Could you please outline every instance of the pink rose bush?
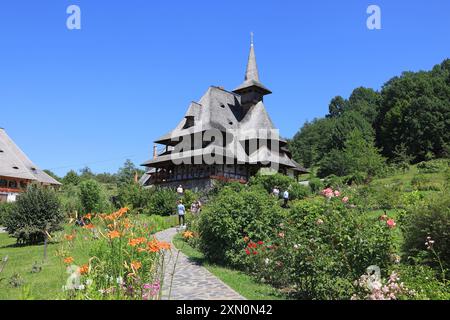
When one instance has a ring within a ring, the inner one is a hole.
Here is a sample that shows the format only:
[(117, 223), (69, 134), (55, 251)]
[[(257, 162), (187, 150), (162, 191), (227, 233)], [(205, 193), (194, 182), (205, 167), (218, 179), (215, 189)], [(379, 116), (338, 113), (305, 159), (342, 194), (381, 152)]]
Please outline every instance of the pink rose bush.
[(351, 300), (398, 300), (400, 296), (414, 297), (416, 294), (413, 290), (409, 290), (409, 289), (405, 287), (404, 283), (400, 282), (400, 278), (397, 273), (393, 272), (386, 281), (384, 281), (375, 275), (370, 275), (366, 274), (361, 276), (359, 280), (355, 281), (355, 285), (358, 289), (359, 293), (352, 296)]

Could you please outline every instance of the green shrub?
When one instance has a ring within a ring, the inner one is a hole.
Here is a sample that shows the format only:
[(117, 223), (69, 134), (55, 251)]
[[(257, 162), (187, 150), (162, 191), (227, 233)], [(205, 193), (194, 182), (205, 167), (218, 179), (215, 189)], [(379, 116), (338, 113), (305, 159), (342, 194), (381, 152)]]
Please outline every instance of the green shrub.
[(343, 177), (339, 177), (335, 175), (331, 175), (326, 178), (325, 179), (325, 185), (334, 189), (338, 189), (342, 188), (345, 184)]
[(145, 188), (135, 183), (124, 183), (119, 186), (117, 199), (117, 203), (118, 207), (127, 207), (132, 210), (136, 213), (141, 213), (145, 211), (149, 206), (151, 202), (151, 198), (154, 193), (154, 188)]
[(280, 223), (282, 210), (276, 200), (272, 197), (260, 186), (254, 186), (245, 188), (238, 192), (229, 187), (224, 187), (215, 198), (205, 206), (202, 215), (200, 215), (198, 223), (198, 231), (200, 235), (200, 248), (208, 259), (215, 262), (227, 263), (237, 267), (243, 267), (243, 258), (246, 256), (242, 249), (244, 242), (244, 237), (258, 238), (263, 240), (269, 238), (274, 228)]
[(33, 185), (28, 188), (26, 192), (20, 196), (14, 208), (6, 218), (5, 225), (8, 233), (17, 239), (18, 243), (31, 244), (36, 244), (42, 242), (45, 237), (45, 232), (51, 233), (62, 229), (62, 225), (64, 217), (59, 200), (55, 192), (50, 189), (46, 189)]
[(442, 171), (444, 171), (449, 167), (450, 163), (449, 159), (436, 159), (438, 160), (433, 160), (426, 162), (422, 162), (417, 165), (418, 171), (421, 173), (438, 173)]
[(0, 203), (0, 226), (4, 225), (6, 221), (7, 218), (14, 208), (15, 204), (13, 203)]
[(248, 255), (244, 258), (248, 267), (247, 271), (253, 274), (257, 278), (274, 285), (294, 290), (298, 298), (305, 299), (350, 299), (354, 291), (353, 282), (364, 274), (368, 266), (375, 265), (380, 267), (383, 273), (387, 273), (391, 264), (392, 244), (392, 230), (388, 228), (385, 222), (374, 219), (363, 218), (358, 210), (350, 209), (342, 203), (340, 197), (329, 199), (317, 198), (293, 202), (288, 218), (272, 234), (269, 240), (265, 240), (261, 243), (259, 238), (253, 237), (247, 245)]
[(63, 186), (62, 191), (58, 194), (62, 207), (64, 213), (68, 216), (74, 217), (76, 213), (82, 212), (83, 209), (80, 198), (80, 191), (78, 187), (72, 184), (68, 184)]
[(373, 209), (377, 209), (388, 210), (396, 208), (399, 204), (401, 193), (398, 189), (394, 184), (393, 186), (380, 186), (372, 189), (373, 195), (375, 201), (375, 205)]
[(443, 187), (443, 185), (437, 181), (433, 181), (430, 177), (423, 174), (418, 174), (420, 175), (415, 175), (411, 182), (412, 185), (415, 190), (424, 191), (442, 191)]
[[(394, 269), (399, 275), (401, 280), (407, 288), (415, 292), (414, 299), (417, 300), (450, 300), (450, 287), (444, 283), (438, 280), (436, 271), (427, 266), (421, 265), (416, 265), (414, 266), (402, 264), (395, 267)], [(410, 297), (404, 297), (407, 299)]]
[(367, 174), (363, 172), (356, 172), (352, 174), (344, 177), (343, 178), (343, 182), (348, 185), (354, 185), (352, 184), (360, 185), (365, 183), (367, 179)]
[(288, 190), (289, 190), (290, 199), (293, 200), (302, 199), (306, 198), (311, 194), (310, 189), (309, 187), (301, 185), (299, 183), (295, 183), (291, 185)]
[(175, 191), (167, 188), (157, 188), (153, 193), (150, 199), (148, 206), (143, 212), (150, 215), (157, 215), (164, 216), (174, 214), (176, 213), (176, 209), (178, 197)]
[(81, 203), (84, 213), (99, 213), (108, 210), (108, 205), (107, 200), (101, 185), (97, 181), (93, 180), (86, 180), (80, 183), (80, 197)]
[[(448, 194), (443, 193), (438, 196), (432, 198), (421, 205), (411, 208), (404, 217), (404, 250), (406, 258), (411, 257), (419, 261), (427, 264), (442, 272), (441, 268), (441, 264), (444, 269), (450, 269), (450, 198)], [(428, 250), (426, 245), (427, 237), (431, 237), (434, 242), (432, 250)]]
[(186, 207), (186, 209), (189, 209), (192, 203), (197, 200), (199, 199), (199, 195), (192, 191), (187, 189), (188, 190), (184, 190), (183, 198), (182, 199), (183, 203)]
[(250, 178), (249, 185), (251, 186), (255, 185), (259, 185), (263, 186), (265, 190), (269, 193), (271, 193), (274, 187), (278, 186), (281, 192), (282, 191), (286, 190), (292, 185), (297, 183), (294, 179), (282, 174), (277, 173), (275, 174), (268, 174), (270, 175), (258, 174)]
[(316, 194), (320, 192), (324, 189), (325, 185), (324, 184), (320, 179), (316, 178), (311, 178), (309, 181), (309, 186), (311, 190), (311, 192)]

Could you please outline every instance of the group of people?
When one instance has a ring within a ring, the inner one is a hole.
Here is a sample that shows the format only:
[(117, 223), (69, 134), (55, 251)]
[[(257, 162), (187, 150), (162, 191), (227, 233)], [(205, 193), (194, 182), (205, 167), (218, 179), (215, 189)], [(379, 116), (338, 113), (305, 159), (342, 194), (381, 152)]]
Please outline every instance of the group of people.
[[(184, 190), (182, 186), (183, 185), (179, 185), (176, 191), (178, 196), (177, 207), (178, 218), (180, 227), (185, 227), (186, 225), (185, 216), (186, 212), (186, 208), (184, 204), (183, 203), (182, 197), (184, 196)], [(194, 214), (199, 214), (201, 210), (202, 205), (200, 201), (201, 200), (197, 200), (192, 203), (190, 208), (190, 212)]]
[[(289, 197), (289, 191), (286, 189), (283, 193), (282, 197), (284, 202), (283, 203), (283, 207), (288, 207)], [(280, 199), (280, 188), (277, 186), (275, 186), (272, 191), (272, 195), (278, 199), (279, 197)]]

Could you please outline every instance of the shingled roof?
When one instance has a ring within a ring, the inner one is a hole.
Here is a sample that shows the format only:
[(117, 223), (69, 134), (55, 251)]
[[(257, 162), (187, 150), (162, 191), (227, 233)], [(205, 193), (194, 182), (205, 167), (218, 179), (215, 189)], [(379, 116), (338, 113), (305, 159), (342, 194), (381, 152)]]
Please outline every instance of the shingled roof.
[(60, 183), (46, 173), (34, 164), (17, 145), (13, 142), (4, 129), (0, 128), (0, 176), (40, 182), (41, 183), (51, 185), (60, 185)]
[[(180, 142), (182, 137), (215, 129), (225, 132), (232, 132), (236, 140), (243, 141), (258, 138), (249, 136), (249, 132), (255, 136), (260, 128), (270, 135), (269, 139), (279, 141), (280, 149), (278, 153), (266, 148), (257, 152), (259, 157), (271, 162), (276, 162), (292, 169), (307, 172), (292, 160), (290, 154), (283, 149), (287, 142), (278, 136), (272, 136), (276, 128), (266, 110), (263, 100), (263, 96), (272, 93), (260, 81), (253, 42), (252, 40), (244, 81), (240, 86), (231, 92), (221, 87), (211, 86), (198, 102), (191, 102), (183, 118), (173, 130), (157, 139), (154, 143), (175, 146)], [(155, 167), (166, 164), (175, 159), (200, 156), (211, 152), (225, 156), (227, 147), (222, 150), (220, 146), (208, 145), (190, 152), (185, 150), (181, 155), (170, 150), (141, 165), (149, 167)], [(248, 154), (249, 159), (256, 155)], [(239, 161), (244, 159), (235, 159)]]

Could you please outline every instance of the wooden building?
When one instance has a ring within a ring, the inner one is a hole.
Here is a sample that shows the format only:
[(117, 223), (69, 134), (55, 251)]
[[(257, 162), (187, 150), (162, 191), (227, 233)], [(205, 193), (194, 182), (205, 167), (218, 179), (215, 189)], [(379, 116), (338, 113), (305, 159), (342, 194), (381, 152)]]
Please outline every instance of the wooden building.
[(174, 187), (180, 184), (188, 188), (208, 188), (214, 180), (218, 180), (247, 182), (250, 177), (261, 170), (280, 172), (295, 177), (307, 171), (295, 162), (286, 146), (286, 141), (282, 139), (269, 116), (264, 105), (264, 97), (272, 92), (260, 82), (254, 47), (252, 40), (244, 82), (233, 91), (228, 91), (221, 87), (211, 86), (199, 101), (191, 103), (184, 117), (179, 123), (175, 129), (156, 140), (155, 144), (161, 145), (160, 152), (154, 149), (153, 159), (141, 164), (149, 169), (139, 181), (143, 186), (161, 185)]
[(0, 202), (14, 202), (20, 194), (26, 190), (27, 186), (31, 183), (38, 183), (44, 186), (55, 187), (60, 186), (61, 184), (36, 166), (12, 140), (3, 128), (0, 128)]

